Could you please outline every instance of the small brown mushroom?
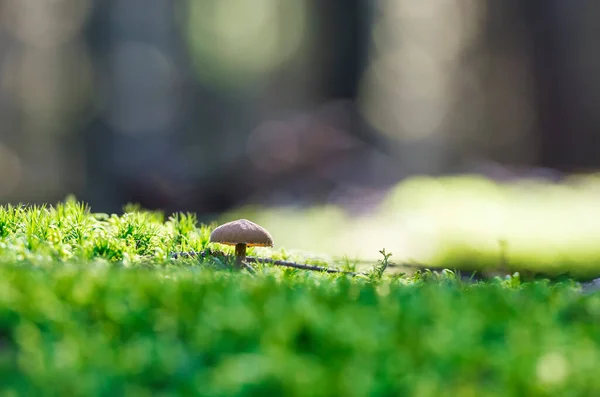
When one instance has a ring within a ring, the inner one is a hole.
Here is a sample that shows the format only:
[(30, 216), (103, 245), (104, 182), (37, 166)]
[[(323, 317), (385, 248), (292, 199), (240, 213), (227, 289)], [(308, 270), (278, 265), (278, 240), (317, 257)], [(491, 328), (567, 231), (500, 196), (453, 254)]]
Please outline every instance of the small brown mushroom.
[(214, 229), (210, 236), (210, 242), (219, 243), (229, 245), (235, 245), (236, 265), (241, 268), (246, 257), (246, 246), (264, 246), (273, 247), (273, 239), (267, 230), (260, 226), (246, 219), (238, 220), (226, 223)]

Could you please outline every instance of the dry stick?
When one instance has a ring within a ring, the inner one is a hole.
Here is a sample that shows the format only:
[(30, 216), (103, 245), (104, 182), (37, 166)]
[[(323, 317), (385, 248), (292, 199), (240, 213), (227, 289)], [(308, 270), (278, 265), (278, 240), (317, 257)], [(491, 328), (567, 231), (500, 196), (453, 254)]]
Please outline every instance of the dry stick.
[(329, 273), (342, 273), (354, 276), (364, 273), (360, 273), (330, 268), (323, 267), (314, 265), (300, 264), (292, 262), (277, 260), (266, 258), (246, 257), (247, 262), (262, 263), (270, 263), (274, 265), (279, 266), (295, 268), (304, 270), (321, 271)]
[[(246, 257), (246, 262), (261, 263), (270, 263), (277, 266), (288, 267), (306, 270), (321, 271), (329, 273), (341, 273), (354, 276), (361, 275), (368, 275), (363, 272), (354, 272), (331, 268), (328, 268), (315, 265), (300, 264), (281, 260), (276, 260), (269, 258)], [(416, 264), (398, 264), (388, 263), (387, 267), (403, 267), (414, 268), (420, 270), (427, 270), (440, 271), (446, 269), (441, 267), (428, 267)], [(370, 264), (373, 262), (365, 262)]]
[[(354, 276), (365, 273), (360, 273), (340, 270), (313, 265), (301, 264), (285, 261), (266, 258), (246, 257), (246, 262), (261, 263), (270, 263), (278, 266), (295, 268), (304, 270), (319, 271), (330, 273), (342, 273)], [(191, 252), (182, 252), (172, 253), (171, 256), (172, 258), (185, 257), (193, 257), (203, 253), (201, 252), (189, 251)]]
[[(323, 271), (329, 273), (342, 273), (354, 276), (359, 275), (365, 275), (365, 273), (347, 271), (313, 265), (301, 264), (268, 258), (245, 257), (247, 262), (260, 263), (270, 263), (278, 266), (295, 268), (304, 270), (319, 271)], [(399, 264), (389, 263), (387, 267), (399, 267), (412, 268), (420, 270), (430, 269), (433, 270), (441, 270), (444, 268), (430, 267), (412, 263), (405, 263)], [(193, 257), (199, 254), (205, 254), (202, 252), (190, 251), (188, 252), (178, 252), (170, 254), (172, 258), (185, 257)], [(359, 261), (363, 263), (374, 264), (373, 261)]]
[[(428, 269), (433, 270), (442, 270), (445, 268), (427, 266), (416, 263), (402, 263), (398, 264), (394, 263), (388, 263), (388, 268), (412, 268), (422, 270)], [(310, 265), (303, 265), (292, 263), (294, 262), (278, 261), (280, 262), (279, 266), (286, 266), (309, 270), (324, 270), (328, 268)], [(203, 253), (199, 252), (193, 251), (187, 252), (177, 252), (171, 253), (171, 258), (185, 257), (193, 257)], [(260, 258), (248, 257), (245, 259), (252, 258), (250, 262), (263, 262), (272, 263), (277, 261), (269, 258)], [(376, 264), (376, 261), (365, 260), (361, 260), (357, 262), (359, 263), (372, 265)], [(295, 265), (302, 266), (315, 267), (315, 269), (307, 269), (304, 267), (298, 267)], [(344, 271), (333, 269), (328, 269), (332, 272), (342, 272)]]
[[(323, 267), (315, 265), (300, 264), (281, 260), (276, 260), (269, 258), (246, 257), (246, 262), (261, 263), (270, 263), (277, 266), (295, 268), (304, 270), (319, 271), (330, 273), (341, 273), (354, 276), (361, 275), (365, 275), (365, 273), (347, 271), (336, 269)], [(420, 270), (430, 269), (431, 270), (443, 270), (443, 268), (433, 267), (429, 267), (412, 263), (405, 263), (399, 264), (389, 263), (387, 267), (399, 267), (412, 268)], [(172, 258), (185, 257), (193, 257), (199, 254), (204, 254), (201, 252), (189, 251), (191, 252), (179, 252), (170, 254)], [(363, 263), (374, 264), (373, 261), (359, 261)]]

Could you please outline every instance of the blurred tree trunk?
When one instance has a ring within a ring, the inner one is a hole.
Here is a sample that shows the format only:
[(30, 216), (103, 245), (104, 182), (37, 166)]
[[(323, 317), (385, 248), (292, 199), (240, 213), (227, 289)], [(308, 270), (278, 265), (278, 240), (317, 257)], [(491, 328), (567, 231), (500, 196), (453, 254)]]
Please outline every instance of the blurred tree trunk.
[(556, 168), (565, 171), (574, 171), (600, 167), (600, 54), (597, 50), (598, 43), (596, 38), (600, 35), (600, 3), (578, 1), (566, 2), (558, 0), (533, 0), (520, 2), (529, 28), (534, 59), (534, 74), (536, 89), (536, 109), (539, 119), (540, 140), (539, 164), (546, 167)]

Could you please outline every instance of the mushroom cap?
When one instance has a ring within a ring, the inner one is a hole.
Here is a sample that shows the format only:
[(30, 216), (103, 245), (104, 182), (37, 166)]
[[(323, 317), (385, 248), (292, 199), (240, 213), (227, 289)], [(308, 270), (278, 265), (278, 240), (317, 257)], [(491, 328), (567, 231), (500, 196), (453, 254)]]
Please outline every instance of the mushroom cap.
[(241, 219), (223, 224), (214, 229), (210, 236), (210, 242), (214, 242), (229, 245), (235, 245), (240, 243), (244, 243), (248, 246), (273, 246), (273, 238), (267, 230), (260, 226), (246, 219)]

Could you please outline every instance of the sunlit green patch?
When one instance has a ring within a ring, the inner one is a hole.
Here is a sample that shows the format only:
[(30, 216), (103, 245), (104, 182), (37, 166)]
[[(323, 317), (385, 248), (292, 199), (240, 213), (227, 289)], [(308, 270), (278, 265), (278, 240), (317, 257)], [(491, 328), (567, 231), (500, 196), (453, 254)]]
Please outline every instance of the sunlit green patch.
[(420, 177), (407, 180), (391, 190), (379, 208), (367, 215), (353, 216), (333, 207), (314, 208), (307, 211), (293, 208), (239, 209), (222, 217), (223, 221), (251, 214), (254, 220), (269, 229), (281, 245), (309, 251), (326, 253), (332, 256), (375, 260), (381, 247), (394, 253), (393, 262), (413, 261), (436, 267), (493, 269), (502, 264), (513, 270), (524, 270), (555, 275), (568, 273), (576, 277), (588, 278), (600, 275), (600, 207), (597, 202), (600, 195), (600, 180), (599, 176), (571, 177), (563, 184), (551, 184), (536, 180), (524, 180), (502, 184), (475, 176), (439, 178)]

